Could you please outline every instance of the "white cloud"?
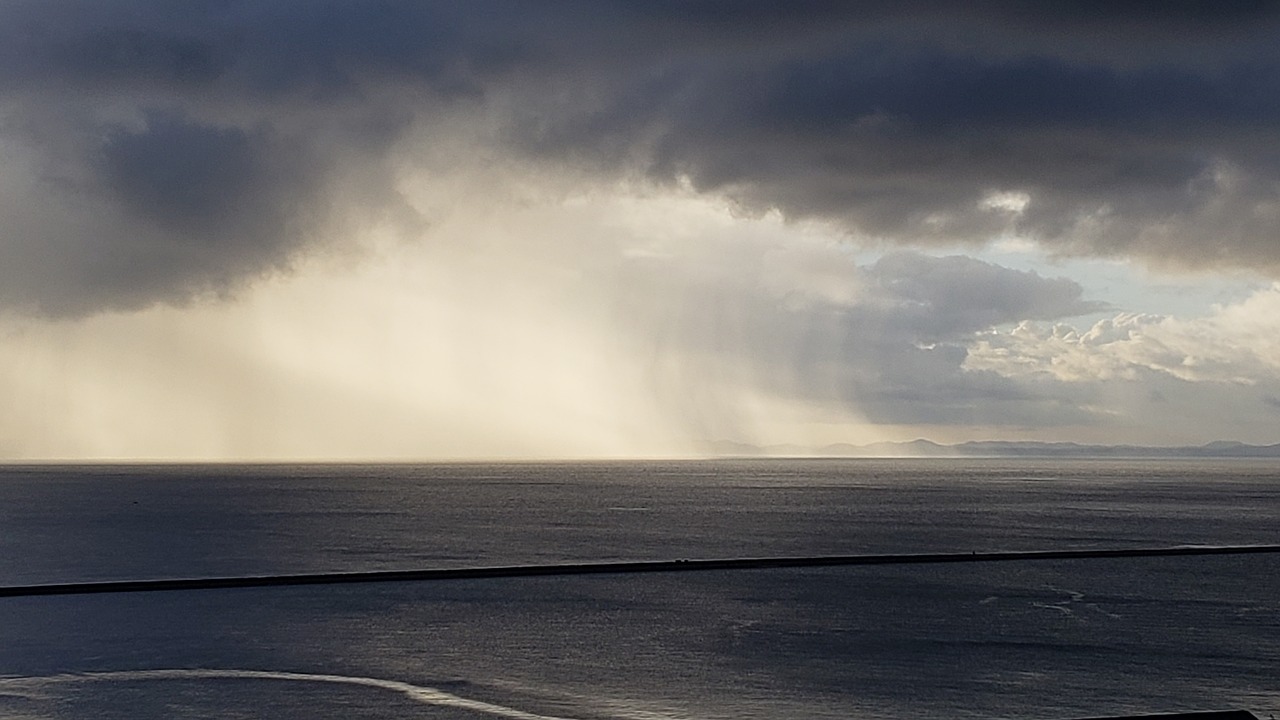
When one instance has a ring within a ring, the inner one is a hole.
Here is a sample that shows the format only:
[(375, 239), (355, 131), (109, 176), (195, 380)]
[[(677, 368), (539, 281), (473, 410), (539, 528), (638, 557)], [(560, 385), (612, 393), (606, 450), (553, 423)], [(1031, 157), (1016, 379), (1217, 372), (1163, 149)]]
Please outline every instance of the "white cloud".
[(1145, 314), (1121, 314), (1099, 321), (1084, 332), (1065, 324), (1047, 325), (1025, 322), (1010, 330), (988, 330), (971, 348), (966, 368), (993, 371), (1010, 378), (1041, 374), (1066, 382), (1140, 378), (1143, 371), (1159, 372), (1187, 382), (1212, 382), (1251, 385), (1267, 379), (1280, 378), (1280, 283), (1258, 291), (1240, 303), (1219, 307), (1207, 317), (1189, 319)]
[(1277, 442), (1276, 428), (1280, 418), (1280, 288), (1279, 284), (1258, 290), (1241, 302), (1216, 307), (1210, 314), (1193, 318), (1139, 314), (1119, 314), (1081, 331), (1067, 324), (1021, 323), (1010, 329), (992, 329), (980, 334), (970, 346), (965, 368), (970, 371), (994, 373), (1018, 385), (1030, 385), (1074, 400), (1094, 416), (1092, 426), (1074, 429), (1074, 439), (1092, 442), (1120, 442), (1162, 444), (1201, 443), (1219, 439), (1233, 439), (1266, 444)]
[(1006, 212), (1013, 215), (1019, 215), (1023, 213), (1032, 200), (1029, 193), (1017, 191), (995, 191), (986, 195), (979, 204), (982, 209)]

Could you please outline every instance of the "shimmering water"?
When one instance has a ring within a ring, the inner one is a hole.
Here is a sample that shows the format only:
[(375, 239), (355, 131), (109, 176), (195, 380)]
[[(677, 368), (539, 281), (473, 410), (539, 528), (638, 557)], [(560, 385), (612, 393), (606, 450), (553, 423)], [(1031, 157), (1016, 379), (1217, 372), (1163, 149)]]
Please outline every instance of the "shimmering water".
[[(546, 578), (39, 598), (0, 599), (0, 716), (17, 718), (320, 717), (379, 718), (754, 718), (1079, 717), (1111, 713), (1242, 707), (1259, 713), (1280, 712), (1280, 556), (1261, 555)], [(1280, 541), (1280, 465), (1266, 462), (846, 460), (390, 466), (7, 467), (0, 470), (0, 582), (10, 585), (85, 580), (361, 570), (596, 560), (1268, 543)]]

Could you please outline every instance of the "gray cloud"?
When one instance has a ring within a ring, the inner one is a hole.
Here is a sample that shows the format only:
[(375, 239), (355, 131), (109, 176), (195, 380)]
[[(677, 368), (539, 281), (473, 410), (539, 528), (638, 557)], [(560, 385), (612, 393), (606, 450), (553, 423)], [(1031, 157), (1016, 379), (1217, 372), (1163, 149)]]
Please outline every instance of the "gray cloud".
[[(650, 137), (649, 170), (657, 178), (686, 176), (701, 190), (727, 193), (754, 208), (776, 207), (791, 215), (836, 219), (856, 234), (907, 242), (985, 241), (1006, 228), (1010, 218), (981, 206), (992, 191), (1023, 191), (1031, 200), (1016, 222), (1016, 231), (1066, 252), (1139, 255), (1176, 262), (1276, 266), (1279, 160), (1273, 150), (1280, 114), (1275, 62), (1224, 70), (1211, 77), (1195, 69), (1168, 67), (1123, 71), (1101, 66), (1081, 66), (1046, 57), (989, 60), (943, 55), (903, 55), (897, 49), (713, 73), (665, 107), (660, 97), (626, 101), (627, 123), (650, 122), (622, 137)], [(608, 146), (616, 137), (584, 124), (555, 139), (558, 150), (601, 136), (605, 157), (624, 154)], [(606, 118), (603, 131), (616, 129)]]
[(1080, 285), (1064, 278), (1044, 278), (1035, 273), (1014, 271), (1000, 266), (961, 256), (937, 258), (911, 253), (894, 253), (881, 258), (869, 270), (877, 285), (893, 295), (899, 322), (908, 326), (922, 340), (953, 340), (995, 325), (1024, 320), (1057, 318), (1094, 312), (1103, 308), (1097, 303), (1082, 300)]
[[(709, 378), (728, 378), (785, 397), (852, 410), (873, 423), (1049, 427), (1094, 420), (1081, 406), (1082, 394), (1066, 392), (1055, 382), (1024, 381), (981, 369), (967, 369), (968, 348), (978, 331), (1028, 318), (1060, 318), (1098, 311), (1100, 305), (1083, 300), (1081, 288), (1073, 282), (1010, 269), (964, 257), (934, 257), (913, 253), (893, 253), (865, 267), (830, 249), (775, 250), (763, 266), (750, 261), (750, 247), (726, 246), (720, 255), (730, 267), (697, 275), (698, 263), (682, 257), (637, 260), (619, 276), (625, 294), (672, 299), (669, 306), (657, 300), (631, 306), (621, 323), (646, 337), (659, 338), (654, 362), (669, 374), (656, 377), (673, 404), (686, 403), (674, 415), (706, 421), (694, 431), (711, 438), (728, 436), (738, 430), (717, 412), (733, 403), (705, 397)], [(664, 357), (679, 358), (679, 363), (659, 363)]]
[(43, 172), (32, 178), (19, 178), (19, 187), (2, 202), (8, 227), (0, 231), (0, 259), (4, 260), (0, 301), (56, 314), (82, 312), (98, 307), (140, 307), (159, 300), (179, 301), (192, 294), (223, 291), (245, 278), (283, 266), (313, 231), (296, 211), (321, 195), (316, 176), (322, 160), (265, 128), (253, 129), (206, 123), (177, 113), (146, 112), (135, 125), (102, 124), (94, 135), (77, 134), (72, 141), (82, 143), (79, 155), (63, 160), (64, 146), (52, 145), (35, 163)]
[(219, 127), (189, 122), (180, 117), (151, 113), (145, 119), (145, 126), (136, 131), (118, 127), (109, 132), (101, 145), (98, 161), (93, 169), (99, 184), (110, 192), (114, 200), (130, 214), (151, 221), (174, 234), (175, 238), (187, 242), (209, 241), (210, 236), (244, 236), (243, 228), (223, 228), (224, 224), (276, 224), (260, 216), (284, 211), (289, 201), (270, 196), (282, 188), (305, 184), (303, 172), (283, 170), (284, 178), (273, 177), (279, 170), (265, 165), (277, 155), (268, 138), (233, 127)]
[[(0, 303), (48, 312), (74, 313), (182, 299), (284, 268), (349, 214), (376, 214), (397, 203), (394, 166), (410, 137), (443, 144), (479, 143), (558, 166), (567, 163), (608, 176), (644, 174), (658, 183), (683, 182), (736, 199), (746, 209), (836, 220), (853, 235), (906, 244), (981, 242), (1010, 227), (1058, 252), (1140, 256), (1168, 264), (1249, 266), (1280, 273), (1280, 58), (1278, 5), (1269, 2), (979, 3), (908, 2), (879, 7), (837, 2), (372, 2), (188, 3), (55, 1), (6, 3), (0, 14), (0, 148), (8, 159), (0, 180), (8, 190), (0, 246)], [(1025, 192), (1030, 202), (1017, 214), (982, 206), (992, 192)], [(459, 115), (478, 129), (465, 139), (437, 121)]]

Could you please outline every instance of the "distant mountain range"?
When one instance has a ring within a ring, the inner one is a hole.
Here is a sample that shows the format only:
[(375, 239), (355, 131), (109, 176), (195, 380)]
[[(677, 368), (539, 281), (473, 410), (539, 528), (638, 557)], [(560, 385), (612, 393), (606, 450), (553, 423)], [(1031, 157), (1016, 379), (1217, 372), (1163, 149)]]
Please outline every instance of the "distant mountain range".
[(794, 445), (759, 446), (728, 442), (717, 443), (715, 449), (718, 454), (729, 456), (805, 456), (828, 457), (1032, 457), (1121, 458), (1280, 458), (1280, 443), (1261, 446), (1229, 441), (1219, 441), (1197, 446), (1091, 445), (1063, 442), (979, 441), (948, 445), (919, 439), (909, 442), (882, 442), (866, 445), (840, 443), (811, 448)]

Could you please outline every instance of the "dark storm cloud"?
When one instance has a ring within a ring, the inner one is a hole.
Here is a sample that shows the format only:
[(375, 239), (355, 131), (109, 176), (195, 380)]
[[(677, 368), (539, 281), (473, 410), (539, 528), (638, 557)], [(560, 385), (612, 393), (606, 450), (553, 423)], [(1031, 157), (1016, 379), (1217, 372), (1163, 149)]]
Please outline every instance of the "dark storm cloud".
[(131, 29), (97, 31), (69, 40), (50, 50), (48, 57), (50, 68), (60, 70), (68, 77), (91, 83), (110, 82), (114, 80), (136, 81), (178, 86), (191, 85), (198, 86), (207, 85), (221, 75), (223, 62), (213, 45), (196, 39), (158, 35)]
[[(408, 129), (429, 127), (440, 117), (473, 117), (497, 135), (433, 135), (433, 143), (480, 142), (556, 166), (566, 162), (609, 176), (643, 173), (659, 183), (682, 182), (736, 199), (745, 209), (835, 220), (853, 235), (907, 243), (980, 242), (1011, 228), (1065, 252), (1137, 255), (1168, 263), (1246, 265), (1280, 273), (1280, 54), (1277, 4), (1266, 2), (841, 3), (837, 2), (411, 2), (407, 0), (247, 3), (44, 0), (6, 3), (0, 11), (0, 148), (5, 154), (0, 303), (70, 313), (183, 299), (279, 268), (324, 237), (327, 224), (350, 213), (375, 213), (396, 202), (391, 165)], [(1020, 214), (982, 205), (991, 192), (1023, 192), (1030, 200)]]
[[(801, 32), (787, 26), (775, 33), (735, 22), (706, 23), (706, 44), (667, 48), (642, 71), (608, 78), (608, 100), (532, 127), (518, 142), (549, 157), (592, 157), (605, 168), (639, 164), (660, 181), (686, 177), (696, 188), (735, 197), (747, 207), (837, 220), (855, 234), (898, 242), (982, 242), (1010, 228), (1064, 252), (1137, 255), (1173, 264), (1235, 264), (1280, 270), (1280, 193), (1280, 53), (1273, 39), (1279, 27), (1275, 5), (1267, 3), (981, 4), (963, 16), (947, 6), (919, 3), (871, 14), (852, 4)], [(1018, 217), (982, 205), (985, 198), (999, 191), (1025, 192), (1030, 202)]]
[(220, 225), (244, 214), (246, 206), (261, 204), (271, 208), (283, 204), (278, 199), (258, 195), (263, 190), (274, 190), (278, 184), (268, 179), (269, 171), (261, 163), (272, 155), (264, 138), (252, 135), (239, 128), (224, 128), (190, 123), (179, 117), (151, 114), (146, 119), (146, 126), (138, 131), (118, 128), (110, 132), (101, 146), (101, 155), (96, 170), (103, 186), (109, 189), (121, 205), (133, 214), (151, 219), (189, 241), (207, 234), (220, 234)]
[[(634, 158), (633, 137), (645, 138), (650, 173), (657, 178), (687, 177), (699, 190), (726, 193), (753, 208), (778, 208), (790, 215), (834, 218), (856, 234), (907, 242), (985, 241), (1008, 228), (1069, 252), (1143, 255), (1172, 262), (1250, 264), (1280, 268), (1276, 181), (1280, 176), (1280, 68), (1270, 58), (1211, 72), (1169, 65), (1125, 70), (1046, 57), (987, 59), (890, 47), (778, 64), (713, 70), (673, 92), (662, 85), (622, 102), (624, 114), (565, 126), (562, 135), (537, 137), (529, 144), (557, 155), (599, 140), (599, 158)], [(1027, 193), (1030, 202), (1017, 219), (982, 205), (985, 197), (1000, 190)]]

